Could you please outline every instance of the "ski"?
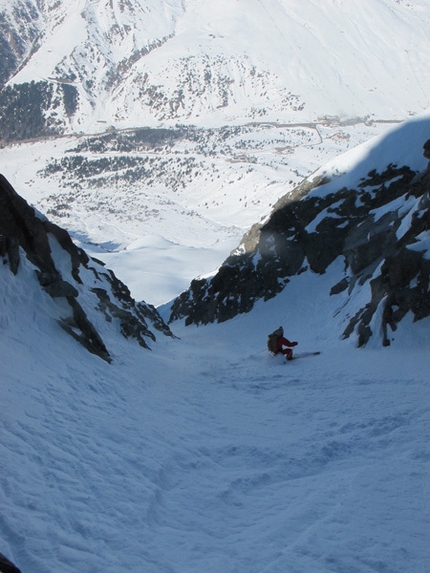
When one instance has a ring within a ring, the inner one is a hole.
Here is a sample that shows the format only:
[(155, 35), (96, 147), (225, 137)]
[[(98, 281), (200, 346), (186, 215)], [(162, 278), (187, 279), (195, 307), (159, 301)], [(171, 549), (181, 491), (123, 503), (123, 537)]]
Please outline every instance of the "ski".
[(321, 351), (309, 351), (311, 352), (306, 352), (296, 353), (293, 355), (293, 359), (319, 355), (321, 354)]

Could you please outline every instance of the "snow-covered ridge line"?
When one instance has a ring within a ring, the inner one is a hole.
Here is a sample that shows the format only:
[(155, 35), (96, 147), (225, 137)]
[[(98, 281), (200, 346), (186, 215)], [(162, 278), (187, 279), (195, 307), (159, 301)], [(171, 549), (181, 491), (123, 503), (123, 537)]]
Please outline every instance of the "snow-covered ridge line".
[[(427, 34), (430, 21), (430, 7), (423, 1), (414, 4), (386, 1), (368, 0), (347, 5), (337, 2), (327, 5), (311, 1), (293, 3), (286, 0), (251, 2), (188, 2), (146, 1), (78, 3), (59, 2), (41, 7), (35, 2), (28, 3), (36, 17), (23, 28), (23, 3), (13, 0), (13, 7), (5, 11), (5, 38), (22, 36), (22, 47), (14, 54), (12, 42), (3, 48), (11, 54), (4, 62), (3, 77), (9, 79), (7, 96), (16, 108), (25, 107), (20, 86), (36, 81), (31, 97), (44, 101), (41, 108), (47, 126), (56, 121), (56, 130), (68, 132), (93, 131), (105, 123), (116, 128), (184, 122), (205, 126), (217, 126), (234, 121), (241, 123), (254, 120), (310, 122), (322, 115), (392, 117), (402, 119), (429, 107), (430, 75), (422, 62), (430, 57), (430, 42)], [(34, 37), (39, 36), (40, 47), (32, 53)], [(67, 82), (68, 93), (63, 93), (58, 82)], [(0, 108), (6, 110), (5, 101), (0, 101)]]
[[(411, 311), (416, 321), (430, 316), (430, 293), (429, 288), (430, 266), (429, 236), (430, 198), (430, 169), (418, 173), (405, 164), (396, 165), (386, 158), (411, 158), (410, 165), (423, 165), (430, 157), (430, 119), (424, 118), (405, 124), (380, 140), (350, 171), (340, 176), (342, 157), (333, 163), (338, 174), (332, 180), (323, 167), (311, 181), (306, 181), (277, 202), (271, 215), (265, 222), (255, 225), (245, 237), (241, 246), (223, 264), (213, 277), (196, 279), (171, 305), (170, 321), (185, 319), (186, 324), (203, 324), (226, 321), (241, 313), (250, 312), (259, 299), (268, 300), (286, 289), (293, 276), (308, 273), (325, 274), (337, 258), (343, 261), (343, 272), (334, 276), (329, 295), (338, 297), (343, 339), (355, 335), (359, 346), (365, 345), (373, 335), (385, 346), (389, 345), (399, 322)], [(424, 150), (424, 161), (415, 157)]]
[(87, 256), (85, 252), (74, 245), (68, 233), (35, 212), (15, 191), (6, 179), (0, 174), (0, 250), (3, 262), (8, 264), (12, 273), (10, 279), (19, 274), (22, 266), (34, 266), (33, 284), (39, 283), (40, 287), (52, 298), (51, 311), (62, 328), (91, 352), (110, 362), (111, 354), (99, 331), (104, 329), (104, 322), (112, 323), (127, 338), (134, 338), (142, 348), (146, 348), (157, 339), (147, 323), (164, 334), (171, 336), (171, 332), (153, 307), (142, 302), (137, 303), (133, 300), (127, 287), (116, 278), (113, 272), (105, 268), (103, 264)]

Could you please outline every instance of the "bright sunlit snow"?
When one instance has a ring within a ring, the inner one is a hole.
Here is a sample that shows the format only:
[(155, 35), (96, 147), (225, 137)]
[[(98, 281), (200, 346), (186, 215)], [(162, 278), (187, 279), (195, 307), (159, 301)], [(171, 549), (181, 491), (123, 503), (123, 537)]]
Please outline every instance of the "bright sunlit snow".
[[(23, 258), (17, 277), (0, 264), (0, 435), (0, 549), (25, 573), (306, 573), (429, 573), (430, 467), (430, 318), (415, 322), (409, 314), (390, 337), (391, 347), (381, 348), (377, 331), (364, 350), (341, 338), (347, 311), (343, 297), (328, 295), (344, 262), (337, 259), (322, 277), (308, 272), (293, 278), (281, 295), (226, 323), (196, 328), (173, 323), (174, 340), (158, 334), (150, 352), (114, 333), (107, 322), (101, 334), (114, 358), (110, 365), (86, 351), (56, 324), (51, 298), (39, 287), (32, 265)], [(157, 305), (167, 319), (168, 305), (195, 277), (215, 270), (253, 224), (267, 217), (276, 201), (307, 177), (327, 174), (334, 180), (313, 192), (323, 194), (357, 182), (370, 171), (394, 162), (419, 171), (427, 167), (421, 144), (430, 137), (429, 106), (430, 7), (427, 0), (294, 0), (80, 1), (50, 3), (51, 20), (45, 23), (46, 39), (9, 83), (54, 78), (72, 69), (84, 75), (77, 85), (82, 105), (70, 128), (78, 135), (16, 144), (0, 148), (0, 169), (20, 195), (69, 232), (80, 246), (112, 268), (136, 298)], [(148, 156), (164, 163), (151, 183), (122, 184), (98, 188), (41, 174), (51, 160), (60, 160), (88, 134), (114, 128), (175, 125), (178, 121), (202, 127), (236, 127), (224, 139), (215, 131), (204, 144), (214, 153), (206, 157), (197, 144), (187, 140)], [(149, 105), (140, 92), (145, 72), (151, 88), (161, 86), (166, 98), (183, 88), (185, 103), (173, 120)], [(290, 363), (266, 353), (266, 335), (281, 324), (289, 340), (297, 340), (296, 359)], [(112, 62), (126, 62), (135, 49), (149, 52), (131, 65), (111, 94), (104, 90)], [(160, 180), (164, 174), (182, 177), (171, 165), (191, 157), (197, 162), (191, 177), (174, 190)], [(369, 292), (357, 289), (351, 308), (369, 300)], [(428, 233), (410, 248), (429, 252)], [(8, 12), (10, 1), (0, 0), (1, 9)], [(211, 82), (203, 82), (208, 69), (213, 75)], [(299, 356), (318, 349), (320, 356)]]
[[(357, 349), (339, 341), (337, 321), (333, 317), (340, 302), (329, 296), (331, 268), (324, 279), (306, 274), (296, 277), (281, 296), (226, 324), (197, 328), (173, 327), (180, 339), (158, 340), (151, 353), (116, 337), (112, 366), (89, 354), (40, 313), (47, 303), (26, 265), (12, 282), (7, 266), (0, 269), (2, 311), (0, 341), (3, 359), (1, 459), (2, 548), (24, 571), (73, 573), (78, 569), (117, 573), (121, 571), (170, 572), (344, 572), (370, 573), (376, 571), (427, 573), (430, 554), (428, 546), (429, 406), (428, 374), (430, 363), (428, 348), (429, 319), (413, 324), (406, 318), (390, 348)], [(303, 357), (289, 363), (266, 352), (266, 333), (283, 323), (287, 336), (300, 342), (295, 353), (320, 350), (321, 356)]]

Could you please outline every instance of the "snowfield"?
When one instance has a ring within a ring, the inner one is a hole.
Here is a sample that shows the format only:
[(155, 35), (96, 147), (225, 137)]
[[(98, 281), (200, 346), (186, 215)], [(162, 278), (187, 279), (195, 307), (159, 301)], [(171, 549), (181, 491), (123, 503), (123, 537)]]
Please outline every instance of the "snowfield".
[[(131, 290), (134, 298), (157, 306), (166, 303), (187, 288), (191, 279), (214, 271), (237, 246), (245, 232), (254, 224), (267, 217), (276, 201), (290, 191), (306, 177), (311, 177), (326, 164), (331, 176), (338, 175), (360, 160), (370, 147), (374, 138), (387, 136), (398, 124), (372, 122), (368, 124), (359, 121), (351, 125), (317, 123), (314, 127), (263, 124), (251, 126), (230, 125), (218, 130), (190, 130), (190, 136), (168, 146), (128, 153), (83, 151), (75, 151), (87, 138), (79, 136), (22, 143), (0, 148), (0, 165), (4, 165), (4, 174), (18, 192), (30, 203), (60, 226), (65, 227), (88, 253), (105, 262)], [(97, 176), (80, 176), (75, 168), (46, 174), (47, 167), (80, 156), (91, 165), (101, 161), (108, 162), (119, 155), (127, 159), (137, 157), (156, 164), (152, 171), (135, 182), (128, 181), (126, 170), (116, 172), (108, 166), (102, 174), (107, 180), (99, 186)], [(410, 145), (410, 154), (423, 165), (422, 150)], [(194, 167), (188, 179), (184, 175), (189, 160)], [(398, 159), (405, 147), (400, 145)], [(173, 186), (165, 182), (166, 178), (174, 182)], [(127, 133), (118, 132), (119, 138)]]
[[(322, 277), (309, 271), (293, 278), (281, 294), (226, 323), (196, 328), (173, 323), (174, 340), (160, 336), (150, 352), (120, 337), (107, 323), (98, 327), (114, 361), (110, 365), (88, 353), (56, 324), (52, 300), (40, 288), (31, 265), (24, 257), (16, 278), (5, 264), (0, 267), (1, 436), (1, 550), (26, 573), (71, 573), (83, 568), (89, 572), (202, 573), (316, 573), (405, 573), (427, 573), (430, 561), (428, 534), (430, 522), (429, 485), (430, 456), (429, 317), (416, 323), (408, 315), (390, 336), (391, 347), (383, 348), (377, 329), (366, 348), (357, 350), (354, 340), (340, 341), (347, 317), (342, 296), (329, 297), (330, 290), (344, 263), (338, 258)], [(372, 167), (382, 170), (388, 159), (406, 158), (415, 170), (427, 167), (421, 151), (429, 119), (427, 115), (349, 153), (322, 169), (336, 177), (324, 190), (356, 180)], [(266, 335), (282, 323), (288, 338), (298, 341), (297, 354), (320, 350), (320, 356), (299, 357), (290, 363), (266, 353)], [(163, 293), (178, 290), (177, 261), (171, 259), (164, 239), (135, 245), (159, 250), (166, 266), (173, 265), (171, 283), (164, 274)], [(152, 264), (149, 250), (145, 264), (130, 265), (121, 258), (124, 272), (138, 283), (145, 280), (145, 265)], [(349, 304), (351, 309), (370, 299), (363, 286)], [(190, 249), (182, 249), (184, 268), (191, 268)], [(427, 234), (416, 247), (427, 248)], [(158, 309), (167, 317), (168, 303)]]
[[(175, 339), (160, 338), (150, 352), (111, 334), (106, 345), (115, 344), (112, 366), (86, 352), (43, 313), (49, 306), (26, 262), (14, 280), (7, 266), (0, 268), (2, 316), (0, 343), (3, 358), (1, 394), (1, 458), (2, 550), (25, 571), (71, 573), (83, 568), (91, 572), (144, 571), (148, 573), (291, 572), (428, 572), (429, 488), (429, 318), (415, 324), (407, 318), (393, 337), (391, 348), (356, 349), (351, 342), (339, 342), (336, 297), (329, 297), (331, 269), (321, 278), (307, 273), (294, 278), (282, 294), (227, 323), (196, 328), (174, 324)], [(321, 356), (303, 357), (289, 363), (266, 352), (266, 334), (282, 323), (288, 337), (299, 341), (296, 353), (321, 349)]]
[[(58, 305), (40, 288), (32, 264), (23, 256), (16, 278), (2, 259), (0, 266), (0, 505), (0, 550), (25, 573), (385, 573), (430, 573), (430, 488), (430, 317), (417, 322), (408, 314), (383, 349), (377, 328), (367, 347), (357, 350), (354, 339), (340, 340), (350, 309), (359, 308), (370, 299), (366, 287), (357, 290), (347, 310), (342, 296), (329, 295), (344, 262), (339, 259), (320, 277), (309, 271), (295, 277), (275, 299), (257, 302), (252, 312), (225, 323), (199, 327), (171, 324), (175, 339), (159, 335), (149, 351), (124, 338), (107, 323), (96, 324), (112, 356), (112, 365), (90, 354), (57, 325)], [(429, 0), (247, 0), (59, 1), (49, 0), (51, 18), (40, 23), (41, 45), (8, 83), (79, 76), (80, 109), (67, 126), (75, 134), (0, 147), (0, 170), (20, 195), (68, 232), (77, 244), (112, 268), (137, 299), (153, 303), (166, 319), (170, 303), (196, 276), (213, 273), (252, 225), (268, 217), (274, 204), (304, 179), (325, 173), (334, 178), (320, 192), (355, 183), (371, 169), (383, 170), (390, 161), (424, 171), (423, 142), (430, 137)], [(157, 165), (147, 178), (130, 183), (124, 171), (100, 173), (108, 181), (99, 186), (71, 169), (45, 175), (47, 167), (79, 154), (89, 163), (115, 158), (119, 153), (75, 150), (84, 139), (113, 125), (120, 135), (137, 126), (172, 127), (179, 122), (201, 133), (202, 140), (184, 139), (162, 148), (130, 153)], [(266, 335), (281, 324), (288, 338), (299, 342), (293, 362), (267, 354)], [(108, 94), (106, 78), (113, 78), (121, 62), (127, 71)], [(180, 89), (184, 98), (176, 116), (166, 116)], [(413, 248), (429, 251), (428, 231)], [(12, 15), (11, 0), (0, 0), (0, 8)], [(417, 115), (397, 132), (396, 124)], [(137, 45), (145, 54), (133, 61)], [(205, 84), (205, 70), (214, 74)], [(298, 356), (320, 350), (319, 356)]]

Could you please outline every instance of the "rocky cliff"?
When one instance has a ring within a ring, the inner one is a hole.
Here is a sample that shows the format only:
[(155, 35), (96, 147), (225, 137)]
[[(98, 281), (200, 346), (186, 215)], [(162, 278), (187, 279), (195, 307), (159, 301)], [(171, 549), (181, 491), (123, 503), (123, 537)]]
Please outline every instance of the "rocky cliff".
[(19, 569), (8, 559), (1, 552), (0, 554), (0, 573), (21, 573)]
[(153, 329), (165, 335), (171, 336), (171, 332), (154, 307), (143, 302), (136, 303), (131, 296), (128, 288), (109, 270), (100, 262), (87, 256), (83, 250), (75, 246), (67, 232), (36, 212), (24, 199), (19, 196), (4, 176), (0, 175), (0, 255), (15, 276), (18, 273), (23, 255), (32, 264), (40, 286), (52, 299), (63, 303), (58, 314), (58, 321), (62, 328), (91, 352), (108, 361), (112, 360), (110, 352), (94, 324), (94, 315), (99, 322), (101, 317), (118, 330), (127, 338), (135, 339), (141, 347), (148, 348), (150, 343), (156, 340)]
[[(239, 313), (249, 312), (258, 299), (268, 300), (282, 291), (294, 275), (307, 272), (325, 274), (333, 262), (340, 257), (345, 265), (341, 276), (334, 276), (330, 296), (343, 295), (346, 304), (360, 290), (370, 293), (366, 302), (345, 313), (343, 337), (357, 336), (358, 346), (366, 345), (375, 330), (382, 333), (381, 343), (389, 345), (389, 329), (394, 330), (408, 312), (412, 312), (415, 321), (430, 315), (429, 277), (430, 273), (429, 239), (430, 169), (417, 174), (410, 167), (390, 164), (381, 172), (372, 169), (352, 187), (342, 187), (329, 192), (325, 191), (328, 180), (321, 177), (311, 181), (306, 181), (278, 202), (267, 222), (254, 226), (244, 238), (242, 244), (225, 262), (213, 278), (193, 280), (188, 289), (172, 303), (170, 321), (185, 319), (186, 324), (204, 324), (229, 320)], [(424, 143), (424, 156), (430, 160), (430, 139)]]

